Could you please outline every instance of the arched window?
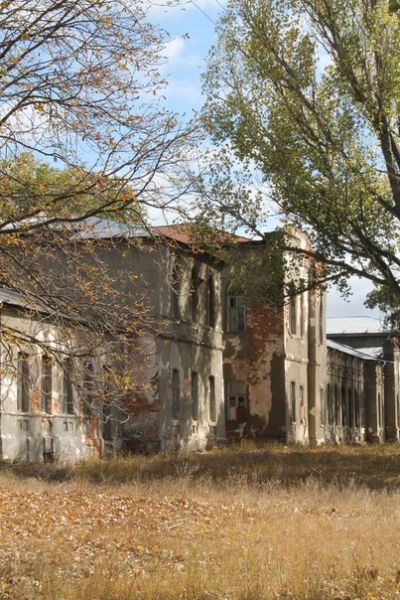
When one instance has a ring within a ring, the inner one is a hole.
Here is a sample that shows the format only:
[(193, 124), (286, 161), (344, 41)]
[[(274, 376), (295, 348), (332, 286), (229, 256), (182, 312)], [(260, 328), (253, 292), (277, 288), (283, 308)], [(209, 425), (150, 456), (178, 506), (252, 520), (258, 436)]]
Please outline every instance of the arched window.
[(295, 296), (291, 297), (288, 306), (288, 321), (289, 331), (291, 334), (296, 335), (297, 331), (297, 298), (298, 297)]

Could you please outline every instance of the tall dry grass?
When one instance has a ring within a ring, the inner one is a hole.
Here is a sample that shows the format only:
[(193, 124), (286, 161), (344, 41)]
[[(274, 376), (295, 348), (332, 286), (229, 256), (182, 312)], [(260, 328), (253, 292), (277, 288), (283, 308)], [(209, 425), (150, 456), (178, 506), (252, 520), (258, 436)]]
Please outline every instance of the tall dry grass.
[(296, 599), (301, 600), (346, 599), (381, 600), (400, 597), (400, 492), (397, 488), (400, 471), (400, 452), (397, 447), (309, 450), (272, 446), (262, 447), (248, 446), (202, 455), (116, 459), (85, 463), (75, 468), (34, 467), (35, 478), (28, 477), (33, 468), (23, 465), (4, 468), (0, 481), (0, 599), (83, 600), (175, 600), (179, 599), (224, 600)]

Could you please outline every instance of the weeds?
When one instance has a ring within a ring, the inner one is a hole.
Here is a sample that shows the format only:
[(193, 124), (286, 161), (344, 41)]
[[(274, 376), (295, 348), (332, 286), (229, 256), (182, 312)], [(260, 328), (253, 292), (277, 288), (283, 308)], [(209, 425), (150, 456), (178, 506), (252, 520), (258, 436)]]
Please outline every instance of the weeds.
[(202, 455), (113, 458), (107, 461), (89, 461), (74, 467), (11, 465), (4, 466), (0, 478), (0, 600), (257, 600), (373, 600), (398, 598), (400, 590), (400, 560), (398, 554), (398, 540), (400, 536), (400, 491), (398, 487), (400, 450), (396, 447), (306, 449), (249, 445), (241, 448), (231, 448)]

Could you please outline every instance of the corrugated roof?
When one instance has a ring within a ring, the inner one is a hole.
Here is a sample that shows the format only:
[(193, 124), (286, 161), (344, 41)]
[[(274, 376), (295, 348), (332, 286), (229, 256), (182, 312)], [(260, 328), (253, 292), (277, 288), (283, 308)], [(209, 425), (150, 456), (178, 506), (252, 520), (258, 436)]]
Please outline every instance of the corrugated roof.
[(380, 356), (370, 355), (369, 353), (361, 351), (351, 347), (334, 341), (328, 338), (327, 343), (327, 347), (334, 350), (345, 353), (364, 360), (378, 360)]
[(327, 318), (327, 334), (357, 334), (380, 333), (390, 333), (390, 331), (385, 328), (382, 321), (376, 318), (367, 316), (361, 316), (357, 317), (331, 317)]

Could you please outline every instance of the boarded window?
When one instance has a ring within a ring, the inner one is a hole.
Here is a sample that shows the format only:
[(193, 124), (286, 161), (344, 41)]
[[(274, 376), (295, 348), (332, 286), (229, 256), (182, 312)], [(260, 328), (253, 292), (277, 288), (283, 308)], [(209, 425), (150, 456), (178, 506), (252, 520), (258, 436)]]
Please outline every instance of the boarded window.
[(198, 378), (198, 372), (192, 372), (191, 379), (191, 388), (192, 410), (192, 416), (193, 420), (197, 421), (199, 416), (199, 401)]
[(178, 369), (173, 369), (172, 374), (172, 415), (173, 419), (178, 419), (180, 414), (180, 378)]
[(43, 355), (41, 362), (41, 410), (46, 413), (51, 414), (52, 410), (52, 360), (50, 356)]
[(30, 382), (29, 359), (29, 355), (23, 351), (18, 354), (17, 377), (17, 402), (18, 410), (22, 412), (29, 412), (30, 408), (29, 396)]
[(290, 385), (291, 405), (291, 420), (292, 422), (296, 422), (296, 384), (293, 380)]
[(232, 381), (227, 383), (227, 395), (228, 399), (227, 404), (227, 421), (234, 422), (243, 423), (247, 421), (247, 415), (248, 409), (247, 404), (246, 383), (242, 381)]
[(216, 421), (216, 407), (215, 386), (215, 380), (214, 376), (210, 376), (209, 379), (209, 388), (208, 392), (209, 398), (209, 419), (212, 423)]
[(245, 320), (246, 311), (243, 300), (241, 295), (228, 295), (227, 300), (227, 331), (231, 333), (242, 333), (245, 331), (245, 327), (246, 319)]
[(72, 363), (70, 359), (65, 359), (63, 362), (63, 391), (62, 395), (63, 403), (63, 412), (67, 414), (74, 414), (73, 392), (72, 383)]

